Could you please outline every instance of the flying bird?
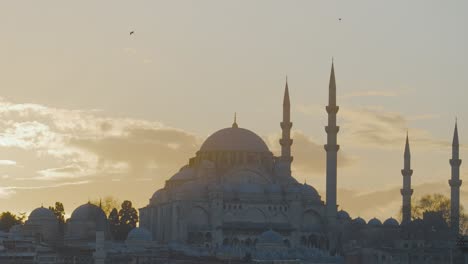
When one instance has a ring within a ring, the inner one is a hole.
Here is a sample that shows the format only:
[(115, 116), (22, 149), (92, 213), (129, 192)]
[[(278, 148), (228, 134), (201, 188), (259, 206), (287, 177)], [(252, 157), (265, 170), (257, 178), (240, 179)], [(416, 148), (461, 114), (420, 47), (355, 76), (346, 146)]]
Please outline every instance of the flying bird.
[(131, 35), (132, 35), (136, 32), (132, 31), (128, 34)]

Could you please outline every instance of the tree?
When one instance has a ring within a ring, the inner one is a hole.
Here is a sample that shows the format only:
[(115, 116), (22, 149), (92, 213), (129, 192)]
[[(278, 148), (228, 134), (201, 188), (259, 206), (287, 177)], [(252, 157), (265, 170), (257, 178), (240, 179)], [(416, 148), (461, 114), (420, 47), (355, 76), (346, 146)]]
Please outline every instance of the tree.
[(124, 240), (127, 236), (130, 231), (131, 230), (136, 227), (138, 221), (139, 221), (138, 217), (138, 213), (136, 209), (132, 207), (132, 202), (127, 200), (125, 200), (122, 204), (120, 210), (118, 214), (119, 218), (119, 239)]
[(22, 213), (18, 216), (8, 211), (0, 214), (0, 230), (7, 232), (9, 231), (12, 226), (22, 224), (24, 223), (25, 215), (26, 214)]
[(118, 212), (116, 208), (113, 208), (109, 215), (108, 220), (111, 234), (114, 239), (119, 239), (119, 226), (120, 228), (119, 216)]
[(119, 203), (118, 199), (115, 198), (115, 197), (108, 195), (110, 196), (105, 196), (104, 198), (99, 200), (94, 200), (90, 202), (95, 205), (100, 206), (103, 211), (105, 212), (106, 216), (109, 216), (110, 213), (113, 209), (118, 207)]
[(62, 234), (64, 232), (65, 222), (65, 213), (63, 204), (60, 202), (55, 202), (55, 206), (49, 206), (49, 209), (53, 212), (57, 219), (59, 223), (59, 227)]
[(55, 202), (55, 206), (49, 206), (49, 210), (53, 211), (54, 214), (59, 222), (60, 223), (65, 223), (65, 213), (63, 204), (60, 202)]
[[(423, 218), (423, 212), (441, 212), (443, 218), (449, 225), (450, 221), (450, 215), (451, 211), (450, 198), (442, 194), (428, 194), (423, 196), (417, 200), (412, 200), (411, 214), (413, 219)], [(464, 207), (460, 204), (460, 233), (465, 233), (468, 227), (468, 219), (464, 212)], [(402, 213), (400, 210), (400, 220)]]

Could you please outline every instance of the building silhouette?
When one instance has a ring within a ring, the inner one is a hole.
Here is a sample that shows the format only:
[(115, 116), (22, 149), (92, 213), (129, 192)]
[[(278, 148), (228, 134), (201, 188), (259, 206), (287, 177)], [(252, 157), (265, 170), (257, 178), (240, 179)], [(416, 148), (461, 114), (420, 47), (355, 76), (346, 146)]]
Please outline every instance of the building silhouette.
[(425, 212), (422, 219), (413, 219), (411, 214), (412, 178), (410, 143), (407, 135), (404, 149), (402, 197), (402, 224), (392, 217), (383, 222), (375, 217), (367, 222), (359, 217), (353, 218), (344, 210), (338, 210), (337, 199), (338, 172), (337, 168), (338, 138), (337, 114), (339, 109), (336, 99), (337, 89), (334, 64), (332, 62), (329, 85), (329, 100), (326, 108), (328, 123), (326, 127), (327, 141), (324, 147), (326, 158), (326, 196), (324, 201), (313, 186), (300, 183), (292, 176), (291, 169), (293, 148), (290, 93), (287, 80), (284, 91), (281, 126), (282, 134), (280, 141), (281, 156), (274, 156), (262, 139), (250, 130), (240, 127), (235, 117), (231, 126), (217, 131), (208, 137), (194, 155), (180, 170), (166, 181), (164, 187), (155, 191), (146, 206), (140, 209), (140, 225), (129, 233), (125, 242), (114, 241), (109, 232), (109, 224), (102, 209), (89, 203), (76, 208), (65, 227), (65, 233), (61, 235), (55, 218), (49, 209), (39, 208), (33, 211), (25, 225), (15, 227), (2, 240), (11, 250), (0, 251), (0, 263), (12, 263), (14, 249), (18, 246), (35, 259), (46, 257), (53, 263), (166, 263), (171, 258), (177, 263), (463, 263), (463, 256), (456, 243), (459, 235), (459, 198), (461, 182), (459, 171), (461, 161), (459, 157), (458, 129), (456, 123), (453, 140), (451, 165), (452, 173), (449, 182), (451, 189), (451, 221), (447, 223), (440, 212)]

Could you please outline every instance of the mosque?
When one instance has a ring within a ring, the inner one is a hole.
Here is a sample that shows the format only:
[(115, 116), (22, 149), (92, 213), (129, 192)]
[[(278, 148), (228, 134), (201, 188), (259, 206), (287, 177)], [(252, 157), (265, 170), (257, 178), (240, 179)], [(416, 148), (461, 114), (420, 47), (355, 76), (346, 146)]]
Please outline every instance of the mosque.
[(439, 212), (425, 212), (423, 219), (411, 219), (412, 173), (409, 141), (407, 136), (404, 151), (402, 199), (402, 222), (392, 218), (381, 221), (375, 217), (368, 222), (361, 218), (352, 219), (346, 211), (338, 211), (337, 198), (337, 154), (339, 150), (337, 118), (336, 86), (334, 68), (332, 63), (329, 86), (328, 114), (327, 141), (324, 147), (326, 154), (326, 196), (324, 201), (313, 186), (300, 183), (291, 175), (292, 150), (289, 88), (286, 81), (283, 103), (283, 118), (280, 124), (282, 131), (280, 156), (274, 156), (262, 139), (252, 131), (239, 127), (235, 119), (231, 127), (222, 129), (209, 136), (191, 159), (174, 175), (167, 180), (164, 187), (156, 191), (149, 200), (149, 204), (140, 209), (140, 225), (130, 232), (125, 243), (114, 241), (110, 234), (107, 218), (100, 207), (88, 203), (78, 207), (67, 221), (64, 232), (60, 232), (57, 219), (51, 210), (41, 207), (34, 210), (24, 225), (16, 226), (0, 239), (4, 245), (0, 250), (0, 263), (18, 263), (5, 261), (11, 260), (12, 240), (16, 248), (20, 246), (25, 257), (32, 255), (33, 261), (24, 263), (164, 263), (173, 256), (175, 263), (394, 263), (468, 263), (456, 243), (459, 235), (459, 199), (461, 182), (459, 174), (460, 161), (457, 124), (454, 131), (451, 164), (451, 220), (448, 224)]

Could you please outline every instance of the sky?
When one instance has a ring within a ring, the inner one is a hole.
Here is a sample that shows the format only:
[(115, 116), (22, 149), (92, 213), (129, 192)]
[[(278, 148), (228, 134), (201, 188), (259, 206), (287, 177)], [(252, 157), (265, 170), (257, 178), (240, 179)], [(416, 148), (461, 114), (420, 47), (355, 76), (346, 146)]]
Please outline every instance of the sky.
[[(450, 148), (456, 116), (458, 120), (462, 160), (468, 153), (466, 148), (468, 107), (465, 102), (468, 79), (468, 35), (463, 33), (468, 24), (467, 1), (276, 1), (272, 0), (240, 1), (199, 0), (195, 1), (40, 1), (1, 1), (0, 6), (0, 170), (0, 211), (29, 212), (40, 205), (48, 206), (57, 201), (63, 202), (68, 215), (81, 204), (110, 195), (122, 201), (128, 199), (137, 207), (144, 207), (154, 192), (195, 154), (205, 138), (219, 129), (230, 126), (236, 111), (239, 126), (254, 131), (266, 141), (273, 153), (278, 154), (283, 89), (287, 75), (291, 97), (293, 129), (293, 173), (297, 180), (312, 185), (325, 197), (325, 135), (327, 92), (332, 57), (335, 65), (339, 110), (338, 117), (339, 133), (338, 204), (353, 217), (361, 216), (366, 219), (396, 217), (400, 208), (404, 141), (408, 130), (411, 145), (414, 197), (435, 192), (449, 194)], [(461, 204), (468, 205), (467, 190), (461, 185)], [(461, 179), (467, 175), (462, 163)]]

